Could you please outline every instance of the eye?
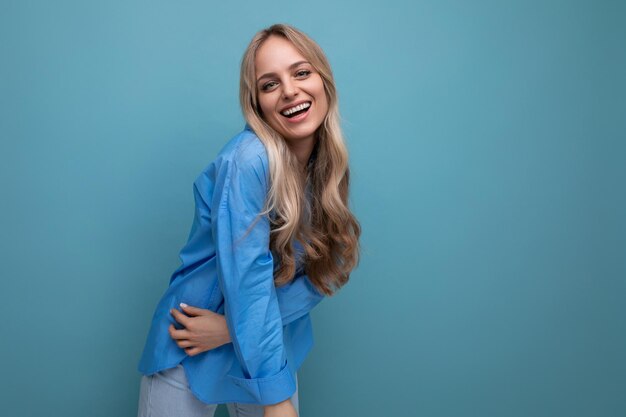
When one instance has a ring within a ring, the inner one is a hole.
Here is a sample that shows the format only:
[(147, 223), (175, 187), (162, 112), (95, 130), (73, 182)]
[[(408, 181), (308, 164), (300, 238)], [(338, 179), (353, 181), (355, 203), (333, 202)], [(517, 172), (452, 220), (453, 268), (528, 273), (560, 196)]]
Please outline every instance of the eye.
[(311, 74), (311, 71), (309, 70), (299, 70), (296, 72), (296, 76), (299, 77), (305, 77)]
[(275, 86), (277, 83), (274, 81), (270, 81), (262, 85), (261, 89), (262, 91), (266, 91), (271, 88)]

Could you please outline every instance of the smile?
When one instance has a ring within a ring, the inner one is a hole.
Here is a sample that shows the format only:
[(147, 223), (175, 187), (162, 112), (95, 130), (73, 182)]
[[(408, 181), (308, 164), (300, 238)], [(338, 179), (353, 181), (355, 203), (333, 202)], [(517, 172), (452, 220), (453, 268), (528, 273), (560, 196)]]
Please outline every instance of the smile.
[(295, 106), (282, 111), (281, 114), (287, 118), (291, 118), (296, 116), (305, 112), (310, 108), (311, 104), (311, 102), (306, 102)]

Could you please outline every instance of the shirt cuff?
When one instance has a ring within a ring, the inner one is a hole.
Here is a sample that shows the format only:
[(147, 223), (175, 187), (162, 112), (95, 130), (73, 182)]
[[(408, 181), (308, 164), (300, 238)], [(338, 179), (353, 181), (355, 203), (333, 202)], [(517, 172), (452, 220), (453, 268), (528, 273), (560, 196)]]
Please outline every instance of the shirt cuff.
[(259, 405), (266, 405), (277, 404), (292, 397), (296, 390), (296, 384), (287, 362), (282, 370), (274, 376), (262, 378), (254, 378), (250, 379), (242, 378), (231, 375), (226, 375), (235, 385), (244, 389), (252, 395)]

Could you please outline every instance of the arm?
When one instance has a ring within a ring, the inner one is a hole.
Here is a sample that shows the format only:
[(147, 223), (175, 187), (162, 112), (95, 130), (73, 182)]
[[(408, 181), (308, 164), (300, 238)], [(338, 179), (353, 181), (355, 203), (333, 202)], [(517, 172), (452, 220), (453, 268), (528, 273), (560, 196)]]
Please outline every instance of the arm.
[[(232, 342), (227, 324), (224, 316), (207, 309), (181, 304), (180, 306), (184, 314), (175, 309), (169, 310), (175, 320), (184, 327), (184, 330), (177, 330), (172, 323), (168, 329), (171, 336), (180, 348), (185, 350), (187, 355), (194, 356)], [(313, 286), (304, 274), (288, 285), (277, 289), (282, 321), (284, 326), (306, 314), (324, 298)]]
[[(181, 305), (182, 313), (176, 309), (169, 310), (175, 320), (184, 327), (184, 330), (177, 330), (172, 323), (168, 329), (171, 336), (180, 348), (185, 350), (187, 355), (192, 356), (214, 349), (226, 343), (230, 343), (231, 339), (224, 315), (193, 305)], [(291, 282), (276, 289), (277, 298), (283, 327), (309, 313), (324, 297), (311, 282), (307, 275), (301, 274), (293, 278)], [(195, 206), (195, 215), (189, 240), (198, 242), (194, 253), (205, 246), (203, 242), (207, 234), (212, 233), (209, 208), (205, 191), (208, 187), (200, 180), (195, 182), (193, 187)]]
[(261, 155), (245, 155), (230, 161), (222, 161), (218, 169), (216, 186), (211, 204), (212, 232), (216, 246), (217, 274), (220, 288), (224, 296), (225, 318), (235, 353), (241, 366), (244, 377), (241, 386), (249, 391), (261, 405), (276, 404), (290, 398), (295, 391), (295, 382), (287, 365), (286, 353), (283, 344), (282, 320), (273, 275), (273, 258), (269, 247), (270, 225), (267, 216), (258, 217), (263, 208), (267, 191), (267, 181)]
[[(228, 327), (224, 316), (207, 309), (181, 304), (180, 306), (184, 314), (175, 309), (171, 309), (170, 312), (175, 320), (184, 327), (184, 330), (177, 330), (172, 323), (168, 329), (170, 335), (180, 348), (184, 349), (189, 356), (194, 356), (203, 352), (214, 349), (224, 344), (232, 342)], [(277, 295), (282, 322), (284, 326), (309, 313), (324, 297), (313, 285), (305, 274), (296, 278), (290, 283), (277, 289)]]

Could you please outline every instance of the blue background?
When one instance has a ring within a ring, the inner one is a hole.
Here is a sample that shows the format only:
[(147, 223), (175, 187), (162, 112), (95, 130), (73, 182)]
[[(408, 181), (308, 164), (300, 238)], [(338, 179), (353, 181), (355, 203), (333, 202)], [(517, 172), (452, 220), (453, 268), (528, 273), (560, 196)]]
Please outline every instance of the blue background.
[(1, 332), (0, 413), (9, 416), (135, 416), (140, 374), (135, 370), (153, 311), (176, 266), (193, 217), (192, 181), (228, 139), (245, 126), (237, 102), (239, 61), (254, 32), (275, 22), (287, 22), (307, 32), (325, 49), (335, 72), (353, 172), (352, 206), (363, 226), (362, 261), (343, 291), (322, 303), (313, 314), (316, 345), (299, 374), (301, 410), (303, 417), (369, 416), (626, 416), (626, 218), (626, 56), (626, 7), (619, 1), (236, 1), (231, 2), (191, 1), (2, 1), (0, 8), (0, 180)]

